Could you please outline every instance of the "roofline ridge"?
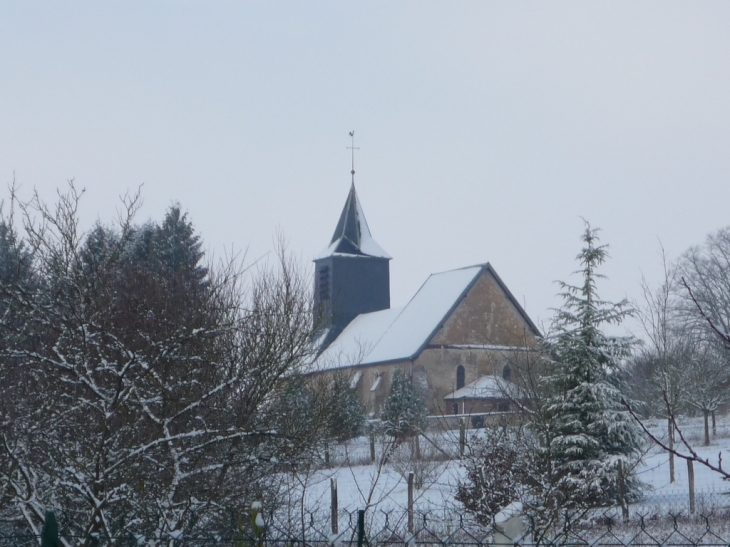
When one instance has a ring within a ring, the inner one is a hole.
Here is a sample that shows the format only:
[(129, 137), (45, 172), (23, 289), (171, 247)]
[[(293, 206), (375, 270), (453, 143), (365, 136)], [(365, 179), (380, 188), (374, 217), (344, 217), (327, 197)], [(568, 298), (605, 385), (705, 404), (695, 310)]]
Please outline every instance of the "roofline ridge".
[(486, 269), (490, 271), (500, 287), (503, 290), (510, 301), (516, 308), (518, 312), (538, 337), (542, 338), (543, 336), (540, 330), (535, 324), (507, 286), (490, 263), (486, 263)]
[(479, 267), (480, 268), (491, 267), (489, 262), (484, 263), (479, 263), (452, 269), (436, 272), (429, 274), (429, 278), (432, 276), (447, 273)]

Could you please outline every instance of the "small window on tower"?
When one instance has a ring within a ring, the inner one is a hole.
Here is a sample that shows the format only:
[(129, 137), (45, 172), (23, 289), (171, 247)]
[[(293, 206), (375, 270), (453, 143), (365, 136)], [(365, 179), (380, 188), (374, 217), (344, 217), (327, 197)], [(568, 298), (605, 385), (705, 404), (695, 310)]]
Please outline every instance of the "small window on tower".
[(329, 300), (330, 294), (330, 277), (329, 266), (323, 266), (319, 269), (318, 276), (318, 292), (320, 301), (324, 301)]

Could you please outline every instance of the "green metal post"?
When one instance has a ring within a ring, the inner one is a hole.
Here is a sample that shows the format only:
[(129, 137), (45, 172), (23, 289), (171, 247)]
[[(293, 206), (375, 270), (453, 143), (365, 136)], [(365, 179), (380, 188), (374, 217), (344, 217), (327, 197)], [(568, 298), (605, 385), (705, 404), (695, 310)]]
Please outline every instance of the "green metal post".
[(45, 520), (41, 535), (41, 547), (60, 547), (58, 531), (58, 524), (55, 515), (52, 511), (46, 511), (45, 516)]
[(364, 518), (365, 512), (364, 510), (358, 510), (357, 545), (359, 547), (364, 547), (365, 543), (366, 544), (364, 526), (365, 528), (365, 522)]

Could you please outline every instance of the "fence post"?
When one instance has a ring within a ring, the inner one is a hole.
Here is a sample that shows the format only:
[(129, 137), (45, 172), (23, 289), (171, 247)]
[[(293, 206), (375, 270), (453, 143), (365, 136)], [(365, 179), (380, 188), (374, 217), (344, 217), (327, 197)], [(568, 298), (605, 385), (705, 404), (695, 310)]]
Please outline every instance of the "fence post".
[(334, 535), (338, 534), (338, 504), (337, 483), (335, 478), (330, 478), (331, 494), (331, 528)]
[(41, 534), (41, 547), (60, 547), (58, 531), (58, 524), (55, 515), (53, 511), (46, 511), (45, 515), (44, 524)]
[(670, 483), (675, 483), (675, 462), (674, 455), (672, 451), (674, 447), (674, 427), (671, 414), (668, 418), (668, 442), (670, 450), (669, 453), (669, 461)]
[(420, 436), (420, 433), (416, 433), (415, 440), (415, 459), (417, 460), (421, 460)]
[(414, 473), (409, 471), (408, 478), (408, 532), (412, 534), (414, 530)]
[(251, 502), (251, 518), (252, 528), (255, 540), (254, 547), (263, 547), (264, 541), (265, 522), (263, 518), (263, 507), (262, 502), (258, 501)]
[(459, 453), (460, 457), (463, 457), (465, 451), (466, 437), (466, 424), (464, 418), (460, 418), (460, 422), (459, 427), (460, 427), (459, 442)]
[(357, 547), (364, 547), (366, 542), (365, 538), (364, 523), (365, 523), (364, 518), (365, 510), (358, 510), (357, 538)]
[(371, 431), (370, 434), (370, 454), (371, 462), (375, 462), (376, 457), (375, 444), (375, 435), (373, 431)]
[(622, 510), (622, 514), (625, 521), (629, 521), (629, 507), (627, 493), (626, 476), (624, 468), (624, 461), (619, 460), (618, 464), (618, 468), (619, 490)]
[(689, 493), (690, 507), (690, 514), (695, 514), (695, 481), (693, 465), (693, 461), (690, 459), (687, 460), (688, 472)]

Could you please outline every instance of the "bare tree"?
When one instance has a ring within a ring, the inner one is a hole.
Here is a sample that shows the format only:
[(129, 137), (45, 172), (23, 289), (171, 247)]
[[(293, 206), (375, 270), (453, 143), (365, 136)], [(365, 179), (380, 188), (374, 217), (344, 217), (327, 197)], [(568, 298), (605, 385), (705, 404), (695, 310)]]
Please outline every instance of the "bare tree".
[(727, 399), (726, 394), (730, 376), (730, 229), (726, 228), (708, 236), (705, 245), (691, 248), (679, 260), (675, 269), (668, 275), (669, 269), (665, 266), (665, 282), (662, 288), (647, 299), (650, 320), (646, 322), (647, 330), (662, 335), (650, 339), (660, 355), (666, 356), (665, 370), (672, 372), (664, 375), (660, 396), (667, 413), (670, 430), (675, 430), (680, 438), (679, 446), (674, 446), (672, 434), (666, 440), (660, 438), (646, 427), (637, 411), (625, 403), (646, 433), (658, 444), (673, 455), (686, 460), (695, 461), (729, 478), (728, 473), (722, 469), (722, 453), (718, 455), (717, 463), (701, 458), (677, 425), (677, 418), (680, 408), (693, 407), (702, 412), (704, 420), (704, 445), (710, 445), (709, 419), (714, 417), (718, 406)]
[[(676, 318), (676, 297), (673, 291), (677, 280), (677, 268), (669, 266), (663, 246), (661, 252), (663, 275), (661, 283), (656, 289), (652, 288), (646, 280), (642, 278), (643, 303), (636, 306), (637, 314), (643, 328), (647, 341), (633, 357), (630, 370), (632, 374), (633, 386), (640, 385), (649, 392), (641, 394), (640, 398), (647, 403), (650, 413), (656, 413), (667, 419), (667, 442), (669, 447), (673, 449), (675, 436), (672, 417), (680, 411), (687, 398), (687, 368), (685, 364), (689, 356), (689, 335), (683, 331)], [(675, 481), (675, 461), (673, 452), (669, 450), (670, 483)], [(640, 376), (646, 376), (646, 382), (637, 381)]]
[(676, 287), (681, 300), (680, 311), (687, 323), (704, 332), (709, 332), (730, 350), (730, 226), (708, 236), (704, 246), (691, 247), (679, 260), (679, 274), (682, 282)]

